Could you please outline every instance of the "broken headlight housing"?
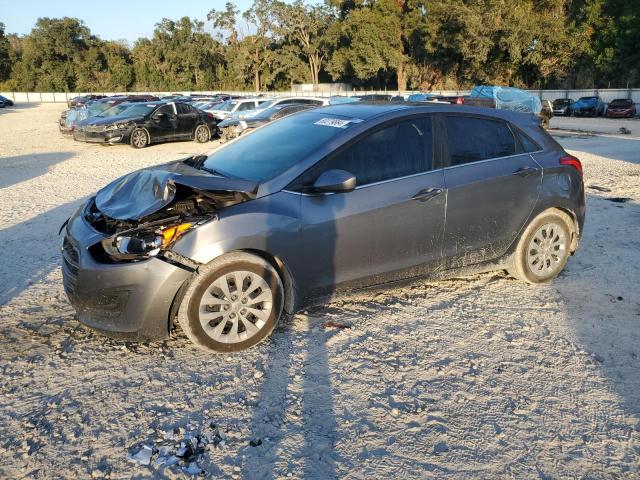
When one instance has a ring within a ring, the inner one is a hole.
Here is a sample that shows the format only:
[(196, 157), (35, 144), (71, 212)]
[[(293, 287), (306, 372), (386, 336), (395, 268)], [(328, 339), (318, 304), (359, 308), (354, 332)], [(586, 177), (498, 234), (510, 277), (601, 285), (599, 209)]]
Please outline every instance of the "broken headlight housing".
[(122, 232), (102, 241), (102, 247), (109, 257), (115, 260), (138, 260), (156, 256), (162, 251), (170, 247), (179, 237), (190, 229), (194, 225), (191, 223), (183, 223), (179, 224), (155, 229), (147, 227)]

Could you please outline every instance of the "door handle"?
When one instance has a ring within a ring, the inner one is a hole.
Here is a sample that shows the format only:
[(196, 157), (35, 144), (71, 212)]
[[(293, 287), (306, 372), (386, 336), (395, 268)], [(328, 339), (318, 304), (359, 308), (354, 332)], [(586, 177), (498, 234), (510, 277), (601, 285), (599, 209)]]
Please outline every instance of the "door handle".
[(425, 202), (438, 195), (442, 193), (444, 189), (436, 188), (426, 188), (421, 190), (412, 197), (413, 200), (416, 200), (421, 202)]
[(528, 167), (524, 167), (520, 168), (513, 172), (513, 175), (517, 175), (522, 177), (526, 177), (529, 175), (536, 173), (538, 170), (538, 168), (527, 166)]

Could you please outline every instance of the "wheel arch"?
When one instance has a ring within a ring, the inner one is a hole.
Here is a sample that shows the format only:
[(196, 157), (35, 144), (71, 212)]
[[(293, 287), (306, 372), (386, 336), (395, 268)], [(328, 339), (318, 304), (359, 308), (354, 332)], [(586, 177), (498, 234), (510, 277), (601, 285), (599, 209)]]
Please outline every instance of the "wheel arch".
[[(225, 255), (231, 254), (235, 252), (242, 252), (254, 255), (264, 260), (274, 268), (280, 277), (284, 288), (284, 304), (283, 309), (286, 313), (291, 315), (297, 310), (298, 304), (298, 296), (296, 293), (296, 287), (294, 279), (289, 269), (286, 265), (280, 258), (260, 249), (245, 248), (243, 249), (230, 250), (211, 260), (212, 261)], [(194, 273), (183, 283), (176, 293), (171, 304), (167, 326), (169, 332), (170, 332), (176, 318), (185, 294), (196, 273)]]
[(249, 248), (237, 250), (255, 255), (266, 261), (276, 270), (282, 281), (284, 288), (284, 310), (287, 314), (291, 314), (295, 313), (297, 304), (296, 285), (293, 276), (285, 263), (280, 258), (269, 253), (263, 250)]

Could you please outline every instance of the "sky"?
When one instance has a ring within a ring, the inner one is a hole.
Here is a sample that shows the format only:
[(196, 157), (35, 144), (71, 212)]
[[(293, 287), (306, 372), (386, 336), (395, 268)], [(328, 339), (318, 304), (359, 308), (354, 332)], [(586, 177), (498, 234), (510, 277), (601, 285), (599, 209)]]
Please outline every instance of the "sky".
[[(28, 34), (39, 17), (59, 18), (66, 16), (80, 18), (89, 27), (92, 33), (104, 40), (119, 40), (124, 39), (132, 43), (141, 36), (151, 37), (156, 23), (164, 17), (176, 20), (183, 16), (205, 20), (208, 12), (213, 8), (223, 9), (227, 0), (108, 0), (103, 2), (95, 0), (0, 0), (0, 22), (4, 23), (6, 33)], [(234, 0), (239, 10), (244, 11), (250, 7), (252, 0)], [(213, 28), (209, 24), (208, 31)]]

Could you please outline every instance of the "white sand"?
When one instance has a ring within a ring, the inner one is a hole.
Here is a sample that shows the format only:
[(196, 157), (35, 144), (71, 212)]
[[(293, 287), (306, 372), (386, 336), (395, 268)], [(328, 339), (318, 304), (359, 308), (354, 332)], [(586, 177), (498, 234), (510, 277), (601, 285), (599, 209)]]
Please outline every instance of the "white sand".
[[(57, 230), (85, 196), (124, 172), (211, 149), (191, 142), (160, 145), (138, 151), (126, 146), (106, 148), (76, 143), (58, 134), (56, 121), (62, 105), (47, 104), (0, 110), (0, 368), (0, 478), (85, 478), (90, 475), (122, 478), (163, 475), (167, 478), (187, 476), (181, 464), (163, 469), (156, 466), (140, 466), (127, 458), (143, 445), (174, 446), (164, 433), (178, 426), (212, 438), (217, 431), (223, 443), (208, 446), (192, 470), (204, 469), (211, 478), (381, 478), (639, 478), (640, 470), (640, 131), (631, 136), (559, 139), (584, 161), (586, 184), (610, 188), (611, 193), (588, 189), (588, 213), (583, 243), (562, 276), (548, 286), (527, 286), (499, 273), (441, 282), (422, 282), (376, 295), (357, 295), (298, 316), (258, 348), (233, 356), (209, 356), (191, 346), (181, 332), (163, 344), (125, 345), (97, 335), (77, 323), (61, 286)], [(354, 328), (342, 330), (322, 328), (326, 319), (349, 320)], [(628, 203), (612, 203), (604, 197), (629, 197)], [(259, 439), (263, 444), (253, 447), (248, 441)]]

